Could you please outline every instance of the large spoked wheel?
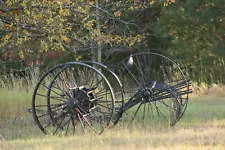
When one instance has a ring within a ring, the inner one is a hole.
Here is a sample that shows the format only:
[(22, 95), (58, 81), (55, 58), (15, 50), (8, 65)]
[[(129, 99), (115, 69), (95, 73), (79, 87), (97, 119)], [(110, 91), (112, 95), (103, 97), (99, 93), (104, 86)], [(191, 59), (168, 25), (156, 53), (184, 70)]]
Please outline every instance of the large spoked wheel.
[(33, 94), (32, 105), (32, 110), (34, 119), (40, 129), (43, 133), (48, 134), (58, 135), (65, 134), (65, 135), (92, 131), (98, 134), (102, 133), (107, 126), (109, 126), (111, 120), (113, 116), (114, 108), (114, 93), (112, 88), (109, 82), (103, 74), (98, 70), (86, 64), (79, 62), (72, 62), (59, 65), (51, 69), (42, 76), (37, 85), (35, 89)]
[(149, 94), (149, 93), (145, 91), (139, 92), (133, 96), (130, 100), (125, 103), (123, 120), (126, 122), (130, 122), (128, 123), (135, 122), (142, 126), (149, 126), (149, 124), (159, 124), (164, 125), (166, 121), (167, 122), (171, 125), (175, 125), (179, 118), (180, 118), (181, 112), (180, 98), (178, 94), (172, 90), (168, 89), (159, 89), (155, 88), (153, 93)]
[[(135, 121), (144, 123), (149, 122), (169, 122), (170, 125), (174, 125), (183, 115), (186, 109), (188, 101), (188, 95), (191, 91), (190, 86), (190, 82), (180, 67), (180, 63), (175, 61), (168, 57), (159, 53), (153, 52), (141, 52), (134, 54), (130, 55), (120, 61), (113, 69), (119, 77), (121, 82), (122, 82), (125, 93), (125, 103), (123, 111), (128, 115), (123, 115), (123, 120), (131, 122)], [(108, 62), (109, 67), (113, 60), (113, 58), (109, 64)]]
[(101, 63), (90, 61), (81, 61), (84, 63), (92, 66), (99, 69), (104, 75), (106, 77), (110, 84), (113, 89), (114, 94), (115, 98), (114, 103), (114, 112), (112, 120), (113, 124), (111, 125), (115, 125), (117, 124), (119, 120), (117, 119), (120, 118), (122, 116), (124, 104), (124, 95), (125, 95), (122, 84), (117, 75), (111, 70), (106, 66)]

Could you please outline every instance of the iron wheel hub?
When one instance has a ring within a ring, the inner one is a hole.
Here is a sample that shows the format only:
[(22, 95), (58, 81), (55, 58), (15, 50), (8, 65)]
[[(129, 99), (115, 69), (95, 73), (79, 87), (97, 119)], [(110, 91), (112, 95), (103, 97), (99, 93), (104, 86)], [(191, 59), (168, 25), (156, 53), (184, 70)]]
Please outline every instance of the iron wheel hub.
[(73, 110), (77, 108), (78, 108), (87, 113), (89, 113), (92, 108), (96, 106), (96, 101), (97, 99), (95, 95), (94, 90), (86, 86), (83, 86), (79, 87), (71, 88), (69, 89), (69, 93), (70, 97), (69, 97), (66, 102), (68, 107)]

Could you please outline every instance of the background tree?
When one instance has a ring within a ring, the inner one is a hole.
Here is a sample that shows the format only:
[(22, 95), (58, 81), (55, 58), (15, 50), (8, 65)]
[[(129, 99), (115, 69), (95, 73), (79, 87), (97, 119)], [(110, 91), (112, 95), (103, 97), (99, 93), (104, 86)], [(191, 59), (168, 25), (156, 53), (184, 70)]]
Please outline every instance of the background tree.
[(151, 28), (154, 32), (156, 34), (169, 39), (163, 42), (169, 44), (168, 49), (171, 54), (177, 57), (185, 64), (189, 65), (190, 74), (192, 75), (192, 79), (196, 80), (199, 83), (203, 82), (210, 83), (214, 82), (216, 83), (220, 82), (224, 82), (225, 78), (225, 68), (224, 64), (225, 54), (225, 46), (224, 42), (225, 38), (225, 1), (221, 0), (203, 0), (199, 1), (191, 0), (181, 0), (167, 7), (163, 7), (162, 11), (160, 16)]
[[(146, 21), (143, 25), (143, 15), (156, 5), (158, 1), (154, 0), (144, 0), (113, 1), (109, 0), (105, 1), (101, 0), (59, 0), (55, 1), (39, 0), (30, 1), (26, 0), (8, 0), (4, 1), (0, 1), (1, 24), (1, 51), (6, 59), (23, 59), (32, 61), (39, 60), (38, 62), (43, 62), (47, 52), (51, 59), (62, 53), (58, 51), (63, 51), (63, 57), (67, 53), (73, 53), (78, 60), (80, 58), (76, 54), (80, 52), (88, 54), (92, 51), (92, 54), (96, 54), (93, 50), (102, 51), (104, 54), (110, 51), (119, 50), (127, 50), (144, 43), (145, 35), (150, 22)], [(166, 4), (172, 3), (167, 0), (164, 3)], [(159, 3), (163, 5), (163, 1)], [(101, 61), (99, 57), (97, 61)], [(57, 52), (48, 52), (50, 51), (55, 51)]]

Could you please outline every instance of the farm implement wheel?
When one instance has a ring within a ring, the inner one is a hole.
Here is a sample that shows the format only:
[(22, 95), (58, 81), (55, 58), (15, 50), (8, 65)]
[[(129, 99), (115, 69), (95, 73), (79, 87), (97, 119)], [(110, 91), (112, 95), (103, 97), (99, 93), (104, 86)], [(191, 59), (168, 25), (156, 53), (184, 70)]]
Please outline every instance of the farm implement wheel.
[[(125, 102), (122, 112), (127, 115), (123, 115), (122, 119), (131, 122), (136, 121), (140, 123), (141, 122), (145, 125), (149, 125), (145, 123), (156, 122), (163, 124), (168, 121), (170, 125), (174, 125), (182, 116), (186, 109), (188, 101), (188, 94), (191, 93), (190, 84), (189, 80), (181, 69), (180, 64), (176, 59), (168, 57), (158, 52), (139, 52), (128, 56), (124, 59), (123, 57), (120, 62), (115, 65), (114, 57), (111, 58), (111, 60), (106, 62), (106, 65), (111, 66), (112, 70), (118, 75), (121, 82), (123, 86), (125, 95)], [(116, 57), (117, 62), (119, 57)]]
[(96, 62), (92, 61), (81, 61), (84, 63), (92, 66), (99, 69), (97, 70), (101, 70), (101, 73), (103, 73), (105, 77), (106, 77), (110, 84), (113, 89), (114, 94), (115, 98), (114, 103), (114, 112), (112, 120), (113, 124), (111, 125), (115, 125), (118, 121), (118, 117), (119, 119), (122, 115), (122, 110), (124, 106), (124, 94), (125, 94), (123, 89), (122, 84), (117, 75), (111, 70), (106, 66), (101, 63)]
[(56, 135), (63, 134), (67, 135), (70, 134), (80, 133), (92, 131), (98, 134), (102, 133), (105, 128), (110, 125), (110, 122), (113, 116), (114, 110), (114, 99), (115, 99), (113, 90), (109, 82), (106, 78), (100, 71), (93, 67), (89, 65), (79, 62), (70, 62), (72, 63), (67, 63), (56, 66), (48, 71), (42, 76), (37, 85), (35, 89), (33, 94), (32, 105), (32, 111), (34, 119), (36, 123), (43, 133)]

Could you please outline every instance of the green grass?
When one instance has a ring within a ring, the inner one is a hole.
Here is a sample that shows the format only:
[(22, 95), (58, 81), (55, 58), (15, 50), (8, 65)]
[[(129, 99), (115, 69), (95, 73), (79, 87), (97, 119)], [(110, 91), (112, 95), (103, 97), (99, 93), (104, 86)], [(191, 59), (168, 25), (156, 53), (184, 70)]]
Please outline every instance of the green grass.
[(23, 89), (19, 90), (14, 88), (10, 89), (0, 89), (0, 123), (4, 120), (8, 118), (11, 118), (17, 116), (23, 116), (31, 106), (31, 101), (32, 93), (30, 89), (28, 92), (24, 92)]
[(179, 123), (181, 125), (189, 126), (190, 125), (196, 124), (201, 124), (201, 126), (207, 125), (209, 124), (213, 124), (221, 120), (224, 120), (225, 118), (225, 97), (212, 97), (208, 96), (210, 97), (204, 97), (193, 99), (192, 99), (189, 101), (187, 109), (184, 116)]
[[(200, 145), (207, 141), (209, 145), (216, 141), (216, 147), (219, 142), (214, 140), (218, 139), (212, 133), (225, 134), (225, 99), (220, 97), (218, 98), (207, 97), (203, 98), (190, 100), (185, 114), (181, 120), (173, 127), (163, 126), (150, 126), (146, 128), (143, 128), (135, 124), (129, 127), (120, 123), (114, 128), (106, 131), (101, 135), (95, 135), (91, 133), (87, 133), (86, 135), (77, 135), (70, 137), (57, 137), (47, 136), (41, 133), (36, 125), (35, 125), (31, 114), (27, 112), (26, 107), (29, 106), (32, 98), (21, 101), (25, 106), (16, 105), (22, 109), (11, 110), (9, 118), (1, 117), (0, 132), (0, 147), (6, 145), (9, 149), (14, 146), (18, 148), (24, 147), (24, 149), (37, 149), (46, 147), (50, 149), (54, 149), (58, 147), (57, 145), (61, 145), (61, 147), (68, 145), (70, 149), (74, 147), (79, 148), (83, 146), (87, 149), (92, 145), (96, 148), (100, 148), (99, 145), (103, 144), (103, 147), (110, 148), (110, 146), (122, 149), (127, 146), (131, 148), (137, 147), (138, 143), (144, 147), (155, 145), (156, 147), (169, 145), (178, 146), (172, 141), (182, 136), (182, 139), (187, 141), (181, 141), (182, 145), (186, 143), (188, 145), (194, 143), (195, 146), (200, 146), (193, 140), (196, 139), (195, 134), (205, 134), (198, 139)], [(8, 106), (15, 108), (13, 99), (12, 101), (4, 101), (4, 103), (8, 102)], [(26, 93), (20, 100), (27, 97)], [(164, 143), (164, 140), (171, 140)], [(160, 139), (160, 134), (164, 139)], [(172, 136), (168, 135), (170, 134), (175, 134)], [(186, 137), (186, 132), (189, 136)], [(58, 143), (55, 145), (51, 143)], [(182, 134), (183, 131), (185, 134)], [(78, 145), (74, 144), (79, 143)]]
[(116, 127), (107, 130), (100, 135), (96, 135), (92, 133), (88, 133), (84, 135), (64, 136), (59, 137), (47, 135), (44, 135), (35, 124), (31, 113), (27, 112), (31, 106), (31, 102), (33, 87), (31, 86), (27, 90), (21, 87), (9, 88), (0, 88), (0, 150), (11, 149), (44, 149), (48, 150), (63, 149), (132, 149), (191, 149), (225, 149), (225, 97), (221, 96), (210, 96), (192, 97), (189, 101), (187, 109), (184, 115), (181, 119), (175, 126), (171, 127), (167, 125), (158, 125), (160, 124), (153, 125), (150, 123), (144, 128), (136, 122), (128, 127), (126, 122), (120, 122)]

